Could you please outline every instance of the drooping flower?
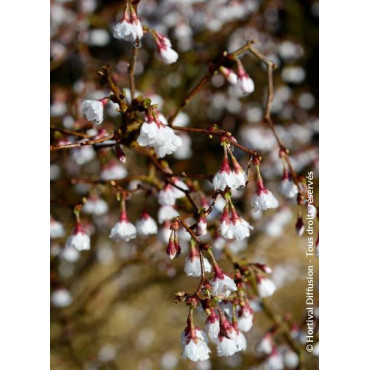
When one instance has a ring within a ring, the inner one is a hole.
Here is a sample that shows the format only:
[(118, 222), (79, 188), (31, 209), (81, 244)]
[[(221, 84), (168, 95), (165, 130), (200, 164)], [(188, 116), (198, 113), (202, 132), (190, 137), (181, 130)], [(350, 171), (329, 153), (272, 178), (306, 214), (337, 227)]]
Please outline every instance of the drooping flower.
[(127, 171), (125, 167), (120, 163), (113, 159), (112, 160), (102, 167), (101, 176), (102, 180), (107, 180), (105, 181), (113, 180), (117, 180), (125, 178), (127, 175)]
[(219, 190), (223, 191), (228, 187), (232, 189), (234, 189), (236, 185), (235, 182), (235, 176), (234, 178), (233, 173), (231, 170), (227, 156), (223, 158), (223, 161), (219, 171), (214, 175), (213, 180), (213, 185), (215, 190)]
[(294, 182), (289, 177), (287, 178), (283, 178), (280, 184), (280, 191), (282, 195), (289, 199), (294, 198), (298, 193), (298, 188)]
[[(185, 273), (189, 276), (191, 276), (196, 277), (201, 276), (201, 270), (200, 253), (197, 247), (194, 243), (193, 238), (190, 243), (190, 250), (189, 255), (186, 259), (184, 269)], [(204, 272), (211, 272), (212, 267), (208, 260), (204, 257), (203, 256)]]
[(258, 174), (257, 183), (257, 188), (256, 193), (252, 196), (251, 201), (251, 206), (257, 211), (263, 211), (272, 208), (276, 208), (280, 205), (278, 201), (270, 191), (265, 187), (261, 175), (260, 177), (259, 168), (257, 167)]
[(276, 290), (276, 287), (272, 280), (268, 279), (269, 278), (257, 276), (257, 285), (258, 293), (261, 298), (265, 298), (273, 295)]
[(267, 332), (258, 344), (256, 348), (257, 350), (257, 352), (264, 354), (269, 354), (273, 351), (274, 347), (272, 336), (271, 332)]
[(67, 240), (66, 243), (66, 248), (71, 248), (71, 247), (75, 248), (79, 251), (85, 250), (89, 250), (90, 248), (90, 238), (89, 236), (83, 228), (80, 222), (77, 222), (73, 233)]
[(164, 221), (171, 220), (179, 215), (178, 211), (174, 208), (175, 207), (170, 206), (163, 206), (159, 208), (158, 215), (158, 221), (161, 225)]
[(212, 342), (217, 343), (218, 338), (220, 330), (219, 316), (216, 313), (214, 309), (210, 309), (210, 312), (206, 319), (205, 332), (207, 333), (208, 337)]
[(126, 241), (126, 242), (132, 239), (136, 238), (136, 229), (134, 225), (129, 221), (127, 214), (125, 210), (121, 211), (120, 217), (118, 221), (113, 227), (111, 230), (110, 234), (110, 238), (116, 241)]
[(72, 247), (65, 247), (61, 252), (60, 254), (60, 258), (67, 262), (72, 263), (77, 262), (80, 257), (80, 252), (76, 249)]
[(266, 363), (266, 368), (269, 370), (283, 370), (284, 368), (283, 358), (282, 357), (275, 347), (268, 357)]
[(185, 329), (181, 336), (181, 340), (183, 347), (183, 351), (182, 355), (183, 357), (195, 362), (200, 361), (204, 361), (209, 359), (209, 354), (211, 351), (207, 345), (208, 341), (205, 332), (197, 328), (192, 329), (194, 330), (189, 330)]
[(250, 236), (250, 230), (254, 228), (247, 222), (247, 221), (242, 218), (236, 213), (235, 209), (232, 209), (231, 221), (226, 231), (223, 235), (225, 238), (229, 239), (233, 239), (242, 240), (245, 238)]
[(237, 290), (237, 287), (233, 279), (230, 278), (230, 277), (223, 273), (223, 272), (219, 266), (214, 264), (213, 266), (215, 275), (214, 276), (213, 280), (211, 282), (211, 291), (212, 295), (216, 296), (218, 295), (227, 297), (230, 293)]
[(178, 239), (177, 234), (174, 229), (173, 231), (172, 229), (168, 244), (166, 249), (166, 253), (172, 261), (175, 257), (178, 257), (181, 253), (181, 248)]
[(238, 326), (241, 331), (246, 332), (247, 332), (252, 328), (253, 324), (253, 311), (249, 304), (245, 304), (239, 309), (237, 317)]
[(237, 351), (242, 351), (246, 350), (247, 346), (247, 342), (245, 337), (243, 333), (239, 330), (236, 330), (236, 334), (235, 341), (237, 347)]
[(107, 103), (108, 101), (107, 97), (99, 100), (85, 100), (82, 104), (82, 113), (85, 118), (90, 122), (97, 124), (101, 124), (103, 121), (103, 115), (104, 107)]
[(142, 26), (140, 20), (137, 15), (133, 6), (131, 5), (127, 5), (124, 12), (123, 16), (120, 22), (115, 25), (113, 32), (113, 36), (118, 39), (124, 39), (125, 41), (134, 42), (141, 40), (143, 36), (143, 31)]
[(173, 129), (168, 126), (159, 119), (157, 112), (152, 115), (148, 114), (146, 118), (146, 122), (141, 125), (140, 134), (137, 140), (140, 146), (152, 146), (155, 150), (159, 158), (162, 158), (166, 155), (172, 154), (181, 146), (182, 142), (181, 138), (175, 134)]
[(290, 369), (295, 369), (298, 367), (299, 363), (299, 357), (296, 352), (288, 348), (284, 353), (283, 356), (283, 360), (286, 367)]
[(201, 236), (206, 235), (207, 233), (207, 220), (204, 216), (200, 216), (197, 223), (197, 234)]
[(239, 64), (238, 71), (238, 85), (241, 90), (246, 94), (251, 94), (254, 90), (254, 82), (246, 72), (242, 66), (240, 62)]
[(233, 173), (235, 185), (235, 189), (232, 190), (238, 189), (244, 187), (247, 181), (247, 176), (245, 172), (240, 165), (231, 151), (229, 147), (228, 150), (232, 160), (233, 169)]
[(108, 210), (108, 206), (106, 202), (102, 199), (100, 198), (95, 195), (88, 197), (83, 206), (82, 211), (88, 214), (101, 215), (107, 212)]
[(172, 45), (169, 39), (165, 36), (157, 32), (155, 32), (155, 38), (157, 49), (158, 54), (162, 61), (166, 64), (171, 64), (176, 62), (178, 58), (178, 53), (174, 50), (172, 49)]
[(159, 203), (160, 204), (164, 206), (171, 206), (175, 205), (176, 201), (176, 193), (174, 190), (175, 188), (170, 184), (166, 184), (160, 191), (158, 195), (158, 199)]
[(144, 236), (157, 234), (158, 230), (158, 229), (157, 225), (155, 221), (150, 215), (147, 210), (143, 210), (143, 211), (140, 217), (136, 222), (136, 227), (138, 235)]
[(227, 320), (223, 314), (221, 314), (220, 319), (220, 330), (219, 335), (217, 341), (217, 352), (218, 356), (226, 357), (227, 356), (231, 356), (238, 352), (238, 347), (236, 341), (235, 341), (237, 334), (231, 323)]
[(54, 239), (56, 238), (60, 238), (64, 236), (65, 232), (63, 225), (59, 222), (54, 219), (54, 218), (50, 216), (50, 238)]
[(223, 66), (222, 65), (219, 69), (222, 74), (230, 84), (235, 85), (237, 85), (238, 79), (237, 75), (230, 69)]
[(228, 202), (227, 202), (223, 210), (223, 212), (220, 219), (220, 232), (222, 236), (226, 236), (225, 235), (231, 222), (229, 212), (229, 207)]

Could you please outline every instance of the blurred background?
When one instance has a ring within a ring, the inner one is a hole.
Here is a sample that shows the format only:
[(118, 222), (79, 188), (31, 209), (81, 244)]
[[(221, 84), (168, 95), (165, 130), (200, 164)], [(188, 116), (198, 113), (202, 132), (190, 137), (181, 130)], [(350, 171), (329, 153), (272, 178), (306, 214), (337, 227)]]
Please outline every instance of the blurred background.
[[(255, 301), (254, 327), (247, 333), (248, 349), (229, 358), (220, 358), (213, 352), (209, 361), (195, 364), (181, 359), (180, 333), (186, 325), (187, 307), (173, 303), (174, 294), (179, 291), (193, 292), (199, 280), (184, 275), (183, 268), (188, 241), (185, 236), (180, 241), (185, 253), (171, 263), (165, 253), (166, 244), (161, 229), (158, 236), (143, 239), (137, 238), (131, 243), (115, 243), (108, 238), (110, 229), (118, 219), (119, 210), (118, 203), (110, 188), (102, 184), (72, 183), (70, 179), (98, 179), (109, 164), (121, 177), (145, 173), (146, 160), (127, 149), (127, 161), (124, 166), (118, 162), (110, 148), (87, 147), (68, 150), (51, 151), (51, 216), (63, 225), (64, 235), (51, 239), (51, 369), (69, 369), (264, 369), (264, 359), (256, 353), (256, 345), (272, 323)], [(188, 92), (207, 71), (207, 63), (218, 58), (224, 50), (231, 52), (245, 44), (247, 40), (256, 39), (256, 48), (279, 66), (274, 75), (275, 95), (272, 107), (272, 117), (282, 141), (291, 151), (291, 159), (296, 172), (305, 177), (309, 171), (314, 171), (314, 199), (319, 202), (318, 181), (318, 24), (319, 6), (317, 1), (271, 0), (154, 1), (142, 0), (138, 7), (138, 13), (143, 23), (168, 36), (179, 55), (177, 63), (166, 66), (157, 58), (153, 39), (146, 34), (139, 50), (136, 71), (136, 87), (138, 92), (152, 99), (166, 117), (176, 109)], [(235, 192), (233, 200), (238, 210), (256, 227), (248, 241), (229, 243), (230, 250), (252, 262), (268, 263), (273, 269), (272, 279), (279, 288), (269, 301), (280, 315), (288, 314), (304, 331), (307, 264), (305, 254), (308, 239), (298, 237), (295, 230), (298, 210), (295, 200), (286, 200), (278, 194), (282, 171), (278, 145), (269, 128), (262, 123), (267, 87), (266, 69), (252, 55), (246, 55), (240, 60), (255, 83), (255, 91), (245, 98), (218, 73), (176, 120), (175, 124), (208, 129), (214, 123), (234, 134), (240, 143), (259, 152), (263, 157), (261, 172), (269, 189), (279, 198), (280, 208), (265, 212), (262, 218), (250, 211), (249, 200), (254, 190), (254, 184), (250, 184), (244, 192)], [(80, 106), (84, 98), (97, 99), (110, 94), (95, 74), (103, 64), (110, 63), (117, 85), (128, 89), (128, 64), (132, 51), (132, 44), (112, 37), (112, 28), (122, 15), (124, 1), (72, 0), (52, 0), (51, 5), (51, 127), (94, 133), (96, 129), (82, 117)], [(175, 173), (185, 171), (194, 174), (214, 174), (219, 169), (223, 152), (217, 141), (206, 137), (182, 133), (183, 147), (174, 155), (166, 157)], [(74, 226), (73, 207), (83, 196), (94, 199), (98, 197), (106, 203), (93, 211), (85, 210), (82, 217), (85, 228), (91, 236), (91, 251), (68, 253), (63, 245)], [(157, 216), (158, 204), (154, 197), (146, 198), (139, 192), (126, 201), (131, 222), (137, 220), (145, 204), (152, 216)], [(102, 127), (109, 130), (118, 125), (120, 118), (113, 105), (109, 102)], [(54, 145), (76, 140), (56, 130), (51, 130), (51, 141)], [(307, 369), (318, 369), (318, 356), (307, 356)], [(249, 158), (236, 148), (235, 155), (245, 169)], [(209, 182), (201, 180), (200, 184), (208, 195), (213, 191)], [(220, 262), (225, 271), (231, 271), (231, 266), (220, 253)], [(318, 260), (314, 258), (315, 288), (318, 288)], [(195, 319), (199, 327), (204, 325), (205, 315), (199, 314)], [(315, 307), (319, 298), (315, 292)], [(315, 240), (318, 227), (315, 221)], [(287, 345), (281, 337), (281, 346)]]

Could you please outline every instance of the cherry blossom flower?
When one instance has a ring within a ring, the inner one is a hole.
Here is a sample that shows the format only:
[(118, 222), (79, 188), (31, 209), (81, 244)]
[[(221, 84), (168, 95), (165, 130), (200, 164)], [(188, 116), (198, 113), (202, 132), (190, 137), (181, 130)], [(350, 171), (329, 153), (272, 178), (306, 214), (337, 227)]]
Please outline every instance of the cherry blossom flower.
[(228, 187), (232, 189), (236, 188), (237, 184), (235, 180), (234, 174), (231, 169), (229, 163), (227, 156), (223, 158), (223, 161), (219, 171), (214, 175), (213, 180), (213, 185), (215, 190), (219, 190), (223, 191)]
[(194, 332), (192, 335), (191, 330), (186, 332), (186, 328), (182, 335), (183, 352), (182, 355), (183, 357), (195, 362), (198, 361), (204, 361), (209, 359), (209, 354), (211, 351), (207, 345), (208, 341), (205, 332), (198, 328), (194, 328)]
[(101, 178), (108, 181), (111, 180), (117, 180), (125, 178), (127, 176), (127, 172), (126, 168), (115, 160), (113, 159), (103, 166), (101, 173)]
[(247, 346), (247, 342), (245, 337), (243, 333), (240, 330), (236, 330), (236, 334), (235, 341), (237, 347), (237, 351), (241, 351), (246, 350)]
[(90, 248), (90, 238), (89, 236), (83, 228), (80, 222), (77, 222), (75, 229), (72, 235), (67, 239), (66, 244), (66, 248), (70, 248), (72, 247), (78, 250), (79, 251), (85, 250), (89, 250)]
[(296, 352), (288, 348), (287, 349), (283, 354), (283, 360), (286, 367), (290, 369), (295, 369), (298, 367), (299, 361), (299, 357)]
[(113, 32), (113, 36), (118, 39), (122, 39), (131, 42), (135, 42), (141, 40), (143, 36), (143, 29), (140, 20), (137, 15), (133, 6), (131, 5), (127, 5), (122, 18), (120, 22), (115, 25)]
[(181, 138), (174, 133), (174, 130), (165, 124), (158, 118), (158, 114), (156, 112), (153, 116), (147, 115), (146, 121), (141, 125), (140, 134), (137, 140), (140, 146), (152, 146), (155, 150), (159, 158), (162, 158), (166, 155), (172, 154), (181, 146), (182, 142)]
[(232, 209), (231, 216), (231, 221), (226, 231), (223, 235), (225, 238), (229, 239), (233, 239), (242, 240), (245, 238), (250, 236), (250, 230), (254, 228), (245, 220), (239, 216), (238, 215), (235, 210), (236, 209)]
[(226, 233), (231, 222), (229, 212), (229, 208), (228, 201), (225, 206), (222, 214), (220, 220), (220, 232), (223, 237)]
[(120, 217), (118, 222), (115, 224), (111, 230), (110, 234), (110, 238), (116, 241), (126, 241), (126, 242), (132, 239), (136, 238), (136, 229), (134, 225), (129, 221), (126, 211), (121, 211)]
[(214, 309), (210, 309), (210, 312), (206, 319), (205, 332), (207, 333), (208, 337), (212, 342), (217, 343), (218, 338), (220, 330), (219, 316), (216, 313)]
[(261, 298), (265, 298), (270, 296), (273, 295), (276, 290), (276, 286), (275, 285), (270, 279), (263, 277), (258, 276), (257, 279), (257, 285), (258, 293)]
[(257, 189), (256, 193), (252, 196), (251, 201), (251, 205), (255, 210), (259, 211), (263, 211), (272, 208), (276, 208), (280, 205), (278, 201), (270, 191), (265, 187), (261, 176), (260, 175), (258, 167), (257, 168), (258, 174), (257, 185)]
[(166, 64), (171, 64), (176, 62), (178, 58), (178, 53), (174, 50), (172, 49), (172, 45), (169, 39), (165, 36), (157, 32), (155, 32), (155, 38), (157, 49), (158, 54), (162, 61)]
[(104, 107), (107, 103), (108, 101), (107, 97), (99, 100), (85, 100), (82, 104), (82, 113), (85, 118), (90, 122), (97, 124), (101, 124), (103, 121), (103, 115)]
[(197, 223), (197, 234), (201, 236), (206, 235), (207, 233), (207, 220), (204, 216), (200, 216)]
[(63, 226), (60, 222), (56, 221), (53, 217), (50, 217), (50, 238), (54, 239), (63, 237), (65, 233), (64, 227)]
[(158, 215), (158, 221), (161, 225), (164, 221), (169, 220), (170, 220), (178, 216), (179, 216), (179, 214), (177, 210), (174, 207), (170, 206), (163, 206), (159, 208)]
[(252, 79), (250, 77), (245, 71), (240, 62), (239, 61), (238, 76), (238, 85), (241, 90), (246, 94), (251, 94), (254, 90), (254, 83)]
[(298, 188), (294, 182), (289, 177), (287, 178), (283, 178), (280, 184), (280, 191), (282, 195), (289, 199), (294, 198), (298, 193)]
[(211, 282), (211, 291), (212, 295), (216, 296), (219, 295), (227, 296), (232, 292), (237, 290), (236, 284), (235, 284), (234, 280), (229, 277), (225, 274), (223, 272), (219, 266), (217, 265), (213, 265), (215, 275), (214, 276), (213, 280)]
[(166, 184), (160, 191), (158, 195), (158, 199), (159, 203), (160, 204), (164, 206), (171, 206), (175, 205), (177, 197), (176, 198), (176, 193), (174, 190), (175, 188), (170, 184)]
[(253, 311), (251, 307), (247, 304), (246, 304), (239, 309), (237, 317), (238, 326), (241, 331), (246, 332), (247, 332), (252, 328), (253, 324)]
[(280, 353), (274, 348), (270, 355), (268, 357), (266, 362), (266, 366), (268, 370), (283, 370), (284, 368), (283, 358), (282, 357)]
[(271, 332), (267, 332), (258, 344), (256, 348), (257, 350), (257, 352), (264, 354), (269, 354), (273, 352), (274, 346)]
[(175, 257), (178, 257), (181, 253), (181, 248), (179, 244), (178, 238), (175, 231), (173, 230), (172, 229), (168, 244), (166, 249), (166, 253), (172, 261)]
[(221, 66), (220, 69), (220, 71), (222, 74), (230, 84), (235, 85), (237, 85), (238, 79), (237, 75), (230, 69), (223, 66)]
[(107, 212), (108, 210), (108, 206), (106, 202), (102, 199), (96, 196), (90, 196), (85, 202), (83, 206), (82, 211), (88, 214), (101, 215)]
[[(201, 270), (200, 253), (196, 245), (194, 245), (193, 238), (190, 244), (190, 251), (189, 255), (186, 259), (184, 269), (185, 273), (189, 276), (191, 276), (196, 277), (201, 276)], [(208, 260), (204, 257), (203, 258), (204, 268), (204, 272), (211, 272), (212, 267)]]
[(157, 234), (158, 230), (158, 229), (157, 225), (155, 221), (149, 214), (147, 210), (144, 210), (141, 215), (139, 219), (136, 222), (136, 227), (138, 235), (144, 236)]
[(235, 340), (237, 335), (236, 331), (228, 320), (222, 315), (220, 318), (220, 332), (217, 341), (217, 352), (218, 356), (226, 357), (227, 356), (231, 356), (238, 352), (238, 348), (237, 344)]

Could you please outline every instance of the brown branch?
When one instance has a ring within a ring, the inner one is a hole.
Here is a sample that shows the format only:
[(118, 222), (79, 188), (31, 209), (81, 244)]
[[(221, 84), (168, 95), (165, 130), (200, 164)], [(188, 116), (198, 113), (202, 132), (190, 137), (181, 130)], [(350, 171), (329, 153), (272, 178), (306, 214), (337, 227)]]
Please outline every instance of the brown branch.
[(55, 131), (57, 131), (63, 133), (67, 135), (70, 135), (83, 138), (91, 139), (92, 137), (89, 135), (85, 133), (80, 132), (66, 129), (62, 128), (58, 128), (52, 125), (50, 126), (50, 130)]
[(72, 143), (70, 144), (50, 146), (50, 151), (57, 150), (67, 149), (85, 146), (88, 145), (93, 145), (95, 144), (104, 142), (109, 140), (113, 138), (115, 134), (113, 133), (112, 133), (107, 136), (102, 138), (89, 140), (83, 141), (76, 143)]
[(129, 75), (130, 87), (131, 97), (131, 101), (134, 99), (135, 95), (135, 76), (134, 78), (136, 62), (138, 50), (138, 49), (134, 44), (133, 49), (131, 61), (129, 67)]

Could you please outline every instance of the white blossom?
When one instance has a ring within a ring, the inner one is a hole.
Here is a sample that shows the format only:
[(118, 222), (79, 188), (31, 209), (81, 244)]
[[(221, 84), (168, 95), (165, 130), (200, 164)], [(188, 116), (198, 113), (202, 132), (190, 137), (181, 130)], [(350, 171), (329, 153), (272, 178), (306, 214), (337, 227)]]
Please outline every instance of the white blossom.
[(216, 272), (214, 277), (211, 283), (211, 291), (212, 295), (216, 296), (217, 295), (222, 295), (227, 297), (230, 293), (237, 290), (236, 284), (235, 284), (234, 280), (229, 277), (223, 273), (221, 272)]
[(231, 339), (225, 336), (219, 336), (217, 342), (217, 355), (222, 357), (231, 356), (235, 354), (238, 350), (237, 344), (236, 343), (234, 339)]
[(284, 352), (283, 357), (284, 363), (287, 368), (292, 369), (296, 369), (299, 363), (299, 356), (293, 351), (289, 349), (288, 349)]
[(219, 318), (216, 314), (213, 308), (210, 314), (207, 318), (205, 327), (205, 331), (212, 342), (217, 343), (218, 338), (220, 330), (220, 327)]
[(267, 333), (258, 344), (256, 350), (257, 348), (257, 352), (264, 354), (269, 354), (273, 351), (274, 347), (273, 345), (271, 333)]
[(241, 351), (246, 350), (247, 346), (247, 342), (245, 337), (243, 333), (239, 330), (235, 332), (237, 333), (236, 334), (235, 341), (237, 348), (238, 351)]
[(89, 214), (100, 215), (105, 214), (108, 210), (108, 206), (106, 202), (102, 199), (98, 198), (88, 198), (84, 204), (82, 211)]
[(59, 222), (55, 220), (51, 217), (50, 220), (50, 238), (54, 239), (56, 238), (60, 238), (64, 236), (65, 232), (63, 225)]
[(123, 212), (120, 217), (119, 221), (115, 224), (111, 230), (110, 234), (110, 238), (116, 241), (128, 241), (132, 239), (136, 238), (136, 230), (135, 226), (131, 223), (129, 221), (127, 217), (126, 213)]
[(158, 200), (160, 205), (161, 204), (163, 206), (171, 206), (175, 205), (176, 201), (176, 194), (174, 190), (175, 189), (171, 184), (167, 184), (161, 189), (158, 195)]
[(264, 188), (263, 190), (254, 194), (251, 199), (251, 206), (257, 211), (263, 211), (272, 208), (276, 208), (280, 205), (278, 201), (274, 196), (268, 189)]
[(82, 104), (82, 113), (85, 118), (90, 122), (97, 124), (101, 124), (103, 121), (103, 117), (104, 105), (103, 100), (85, 100)]
[(117, 161), (111, 160), (107, 165), (103, 166), (101, 173), (101, 176), (102, 180), (107, 180), (105, 181), (113, 180), (117, 180), (125, 178), (127, 175), (127, 171), (125, 167), (121, 164), (116, 162)]
[(159, 158), (162, 158), (166, 155), (172, 154), (181, 146), (182, 142), (181, 138), (175, 134), (174, 130), (161, 122), (147, 121), (149, 122), (145, 122), (141, 125), (140, 134), (137, 140), (140, 146), (152, 146), (155, 150)]
[(53, 305), (57, 307), (66, 307), (70, 305), (72, 303), (73, 299), (70, 293), (67, 289), (61, 288), (60, 288), (56, 290), (51, 294), (51, 300)]
[(252, 79), (250, 78), (248, 74), (243, 74), (242, 76), (238, 76), (238, 84), (239, 88), (244, 92), (242, 93), (248, 94), (252, 93), (254, 90), (254, 83)]
[(237, 215), (235, 211), (233, 211), (231, 221), (228, 227), (224, 233), (222, 233), (223, 236), (228, 239), (233, 239), (242, 240), (245, 238), (250, 236), (250, 230), (254, 228), (245, 220), (239, 216)]
[(183, 351), (182, 355), (183, 357), (195, 362), (198, 361), (204, 361), (209, 359), (209, 354), (211, 351), (207, 344), (208, 341), (205, 332), (195, 327), (195, 334), (196, 338), (191, 338), (190, 331), (188, 334), (182, 333), (181, 341), (183, 346)]
[(244, 332), (248, 332), (252, 327), (253, 325), (253, 311), (249, 308), (243, 308), (241, 311), (241, 315), (239, 314), (237, 321), (239, 329)]
[(257, 280), (257, 287), (259, 295), (261, 298), (265, 298), (271, 296), (276, 290), (276, 286), (270, 279), (263, 277)]
[(141, 216), (136, 222), (136, 227), (138, 235), (144, 236), (157, 234), (158, 230), (157, 224), (156, 224), (155, 220), (151, 217), (147, 211), (144, 211)]
[(284, 365), (282, 356), (276, 351), (272, 352), (274, 353), (271, 353), (266, 362), (266, 366), (267, 370), (282, 370), (284, 369)]
[(178, 54), (176, 51), (172, 49), (172, 45), (169, 39), (165, 36), (158, 33), (157, 34), (157, 39), (156, 37), (157, 46), (157, 50), (158, 54), (162, 61), (166, 64), (171, 64), (176, 62), (178, 58)]
[(286, 178), (282, 180), (280, 184), (280, 191), (282, 195), (289, 199), (294, 198), (298, 193), (298, 188), (296, 184), (290, 179), (288, 178)]
[(171, 220), (176, 217), (180, 215), (179, 214), (177, 210), (171, 206), (163, 206), (159, 208), (158, 215), (158, 221), (161, 225), (164, 221), (168, 220)]
[[(184, 267), (184, 272), (185, 270), (186, 275), (190, 276), (197, 277), (201, 276), (201, 266), (199, 254), (198, 256), (193, 256), (190, 254), (186, 259)], [(212, 267), (208, 260), (204, 257), (203, 256), (204, 267), (204, 271), (207, 272), (211, 272), (212, 268)]]
[(85, 250), (89, 250), (90, 248), (90, 238), (88, 234), (83, 230), (82, 225), (78, 223), (76, 226), (75, 230), (72, 235), (69, 236), (66, 242), (66, 248), (71, 248), (71, 247), (75, 248), (79, 251)]

